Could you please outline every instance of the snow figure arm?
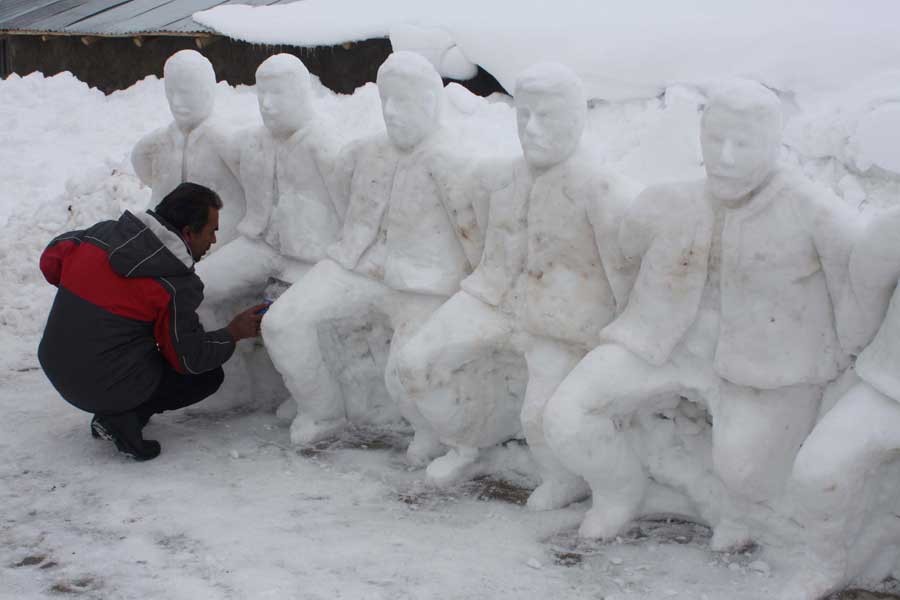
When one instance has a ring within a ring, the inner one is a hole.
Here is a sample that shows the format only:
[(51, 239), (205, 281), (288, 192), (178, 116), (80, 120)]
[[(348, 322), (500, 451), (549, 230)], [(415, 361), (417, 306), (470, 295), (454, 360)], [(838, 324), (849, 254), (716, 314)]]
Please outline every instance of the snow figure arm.
[(159, 149), (158, 136), (156, 131), (142, 137), (133, 148), (131, 155), (131, 160), (135, 173), (143, 184), (152, 187), (154, 175), (153, 170), (154, 156)]
[(713, 218), (712, 211), (694, 185), (667, 184), (650, 187), (643, 191), (627, 211), (619, 232), (619, 244), (626, 267), (638, 270), (624, 310), (600, 332), (605, 341), (620, 344), (652, 365), (662, 365), (667, 361), (672, 351), (694, 320), (706, 277)]
[(246, 204), (246, 214), (237, 227), (238, 233), (251, 239), (256, 239), (262, 236), (268, 225), (273, 208), (273, 188), (275, 156), (274, 144), (265, 131), (258, 130), (242, 132), (237, 138), (240, 142), (238, 169), (240, 175), (238, 179), (245, 192)]
[[(367, 142), (359, 141), (351, 144), (344, 148), (337, 162), (336, 177), (338, 196), (346, 209), (341, 238), (327, 249), (327, 254), (346, 269), (354, 269), (362, 256), (377, 237), (390, 200), (391, 184), (384, 189), (373, 181), (353, 181), (357, 166), (361, 164), (361, 157), (366, 144), (372, 144), (373, 153), (366, 153), (366, 160), (384, 159), (378, 153), (379, 144), (372, 141)], [(359, 186), (363, 189), (355, 189), (354, 185)]]
[(471, 160), (448, 152), (439, 154), (432, 158), (430, 170), (436, 185), (439, 197), (469, 263), (469, 269), (474, 268), (480, 261), (484, 246), (484, 232), (478, 218), (479, 212), (485, 212), (489, 199), (489, 180), (485, 172), (486, 167)]
[(331, 202), (341, 222), (345, 217), (347, 207), (346, 196), (340, 194), (335, 182), (338, 161), (342, 150), (340, 143), (336, 138), (317, 131), (311, 142), (316, 165), (330, 197)]
[(240, 179), (240, 147), (241, 132), (234, 132), (228, 133), (218, 128), (210, 127), (217, 151), (220, 157), (233, 176), (239, 181)]
[(333, 202), (343, 222), (346, 217), (349, 205), (352, 178), (360, 145), (356, 142), (350, 142), (339, 149), (333, 160), (333, 166), (329, 180), (329, 186), (331, 190)]
[(804, 181), (797, 184), (798, 188), (790, 191), (797, 211), (805, 211), (804, 219), (811, 224), (813, 241), (822, 267), (829, 295), (831, 299), (839, 342), (846, 353), (856, 355), (874, 334), (886, 309), (888, 295), (875, 323), (869, 323), (872, 297), (863, 290), (853, 288), (850, 271), (850, 255), (862, 232), (858, 213), (846, 205), (832, 193), (816, 185)]
[(498, 306), (524, 268), (527, 245), (527, 191), (530, 187), (530, 181), (518, 181), (510, 165), (493, 164), (491, 176), (484, 189), (488, 192), (487, 206), (489, 210), (484, 229), (484, 249), (477, 267), (473, 273), (461, 282), (461, 288), (473, 296), (492, 306)]
[(639, 262), (626, 260), (620, 245), (619, 234), (627, 210), (643, 188), (640, 184), (613, 174), (603, 174), (592, 179), (586, 191), (585, 205), (588, 218), (593, 228), (596, 246), (616, 301), (616, 314), (620, 314), (624, 309), (638, 270)]
[[(900, 278), (900, 207), (893, 207), (888, 210), (873, 216), (862, 230), (850, 254), (849, 267), (849, 284), (846, 295), (851, 296), (853, 303), (848, 306), (857, 309), (859, 316), (866, 320), (860, 325), (859, 338), (861, 343), (867, 343), (881, 324), (894, 291)], [(846, 311), (848, 307), (841, 307)]]
[(625, 268), (639, 268), (642, 258), (649, 248), (655, 236), (660, 221), (663, 217), (666, 200), (663, 188), (650, 188), (638, 195), (633, 203), (628, 207), (623, 216), (617, 235), (618, 246)]

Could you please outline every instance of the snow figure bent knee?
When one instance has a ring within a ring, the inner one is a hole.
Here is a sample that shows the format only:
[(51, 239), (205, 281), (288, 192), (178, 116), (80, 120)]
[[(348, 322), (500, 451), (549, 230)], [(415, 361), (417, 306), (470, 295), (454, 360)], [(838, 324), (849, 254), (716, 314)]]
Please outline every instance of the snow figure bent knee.
[(212, 65), (205, 57), (193, 50), (182, 50), (172, 55), (164, 64), (164, 80), (166, 95), (174, 121), (166, 127), (154, 131), (141, 138), (132, 151), (131, 158), (135, 172), (143, 183), (151, 187), (151, 208), (182, 182), (198, 183), (216, 191), (223, 202), (215, 250), (236, 237), (236, 225), (243, 218), (245, 210), (244, 192), (228, 162), (233, 142), (222, 127), (212, 119), (216, 88), (216, 80)]
[[(900, 529), (896, 524), (900, 439), (900, 316), (900, 210), (895, 208), (874, 217), (852, 250), (850, 262), (850, 293), (859, 301), (859, 315), (868, 320), (859, 330), (863, 340), (870, 340), (857, 358), (851, 386), (823, 416), (800, 450), (793, 468), (789, 489), (797, 507), (794, 518), (802, 525), (807, 561), (781, 595), (786, 600), (813, 600), (823, 597), (853, 582), (865, 585), (877, 584), (897, 569), (896, 547), (900, 542)], [(873, 334), (872, 326), (881, 326)]]
[[(815, 419), (823, 385), (837, 376), (848, 360), (837, 335), (835, 313), (847, 271), (840, 241), (853, 219), (839, 213), (839, 203), (792, 172), (778, 167), (782, 117), (778, 97), (756, 82), (732, 81), (713, 91), (701, 120), (701, 146), (706, 172), (705, 180), (654, 186), (645, 190), (630, 208), (619, 233), (623, 254), (639, 271), (624, 311), (598, 335), (603, 343), (587, 355), (557, 389), (547, 406), (543, 426), (550, 448), (567, 468), (587, 479), (594, 501), (579, 530), (584, 537), (609, 539), (620, 533), (642, 510), (648, 483), (646, 449), (633, 434), (638, 415), (684, 398), (706, 407), (713, 419), (710, 476), (724, 491), (719, 502), (705, 515), (714, 525), (713, 548), (725, 549), (743, 546), (751, 536), (741, 517), (749, 506), (767, 503), (781, 495), (794, 458)], [(670, 483), (693, 499), (705, 493), (695, 487), (702, 477)], [(661, 476), (678, 479), (671, 469)]]
[[(377, 82), (387, 132), (353, 142), (341, 151), (334, 178), (338, 198), (348, 207), (339, 241), (328, 248), (328, 255), (273, 305), (263, 322), (263, 337), (270, 354), (299, 408), (290, 431), (295, 444), (312, 444), (337, 432), (349, 422), (380, 423), (398, 410), (412, 425), (416, 433), (408, 452), (411, 457), (432, 456), (441, 449), (437, 439), (414, 405), (406, 402), (395, 380), (394, 355), (411, 332), (456, 289), (480, 251), (478, 231), (468, 226), (463, 232), (458, 216), (467, 212), (449, 209), (444, 182), (454, 173), (446, 155), (452, 147), (440, 123), (444, 89), (440, 78), (428, 61), (413, 53), (393, 53), (378, 70)], [(383, 366), (383, 385), (397, 406), (366, 407), (342, 381), (346, 365), (328, 357), (341, 336), (332, 334), (349, 322), (359, 330), (380, 329), (391, 333), (384, 343), (363, 342), (355, 353)]]
[[(624, 305), (632, 276), (616, 244), (616, 234), (624, 209), (638, 191), (637, 185), (601, 169), (581, 141), (588, 107), (580, 79), (566, 67), (553, 63), (540, 63), (526, 70), (516, 82), (515, 101), (522, 156), (506, 168), (491, 198), (484, 252), (476, 271), (462, 283), (462, 290), (438, 310), (400, 352), (398, 363), (401, 382), (451, 451), (428, 466), (429, 479), (443, 486), (478, 474), (484, 464), (479, 452), (505, 441), (522, 429), (543, 481), (527, 501), (532, 509), (556, 509), (588, 495), (586, 482), (560, 465), (546, 446), (542, 421), (544, 405), (562, 379), (598, 341), (599, 332)], [(474, 388), (467, 379), (479, 377), (473, 370), (510, 352), (523, 359), (528, 369), (524, 397), (513, 403), (508, 389)]]

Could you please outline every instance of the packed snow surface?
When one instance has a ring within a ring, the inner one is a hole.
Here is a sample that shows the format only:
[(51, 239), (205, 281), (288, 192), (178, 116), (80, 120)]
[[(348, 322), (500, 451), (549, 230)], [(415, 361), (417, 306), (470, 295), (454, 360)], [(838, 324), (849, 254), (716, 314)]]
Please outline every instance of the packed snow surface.
[[(645, 524), (632, 536), (610, 544), (576, 544), (573, 533), (588, 504), (546, 513), (529, 513), (519, 504), (528, 492), (485, 491), (478, 482), (443, 493), (426, 487), (421, 472), (407, 470), (402, 455), (409, 432), (353, 432), (317, 452), (299, 452), (290, 446), (288, 430), (268, 411), (222, 409), (242, 402), (217, 396), (191, 410), (154, 417), (147, 435), (161, 441), (164, 455), (149, 464), (135, 464), (117, 454), (110, 444), (90, 439), (87, 417), (61, 400), (40, 372), (34, 352), (55, 291), (42, 280), (36, 263), (43, 246), (56, 234), (147, 207), (151, 195), (134, 174), (127, 156), (140, 136), (171, 121), (162, 82), (152, 77), (108, 97), (65, 74), (47, 78), (37, 74), (0, 81), (0, 346), (0, 452), (7, 458), (0, 466), (0, 598), (41, 598), (72, 590), (91, 598), (548, 598), (694, 598), (748, 600), (771, 596), (788, 574), (771, 568), (765, 554), (714, 554), (708, 551), (708, 530), (685, 524)], [(900, 192), (884, 123), (896, 122), (898, 80), (884, 73), (875, 85), (858, 85), (808, 108), (791, 103), (783, 158), (863, 212), (897, 203)], [(660, 98), (594, 104), (589, 112), (587, 137), (609, 166), (646, 184), (702, 176), (697, 136), (703, 88), (672, 84)], [(447, 118), (472, 153), (510, 155), (519, 151), (514, 113), (506, 97), (476, 98), (459, 86), (450, 86)], [(315, 83), (316, 108), (335, 136), (345, 141), (383, 128), (377, 90), (369, 84), (350, 96), (336, 96)], [(232, 129), (260, 123), (253, 88), (218, 85), (215, 119)], [(533, 470), (524, 451), (513, 447), (498, 472), (515, 485), (533, 486)]]
[[(396, 28), (411, 25), (434, 29), (432, 46), (447, 49), (454, 43), (462, 55), (448, 62), (447, 68), (464, 58), (492, 73), (508, 91), (521, 70), (539, 60), (555, 60), (571, 66), (584, 80), (590, 97), (606, 99), (653, 97), (674, 83), (701, 83), (720, 76), (751, 77), (779, 90), (790, 91), (802, 99), (812, 99), (824, 92), (834, 91), (886, 69), (900, 69), (900, 5), (892, 0), (790, 0), (685, 1), (639, 0), (624, 3), (617, 0), (457, 0), (453, 2), (434, 0), (306, 0), (286, 5), (264, 6), (227, 5), (194, 14), (195, 20), (233, 38), (256, 43), (313, 46), (391, 36)], [(398, 31), (398, 41), (408, 43), (408, 31)]]

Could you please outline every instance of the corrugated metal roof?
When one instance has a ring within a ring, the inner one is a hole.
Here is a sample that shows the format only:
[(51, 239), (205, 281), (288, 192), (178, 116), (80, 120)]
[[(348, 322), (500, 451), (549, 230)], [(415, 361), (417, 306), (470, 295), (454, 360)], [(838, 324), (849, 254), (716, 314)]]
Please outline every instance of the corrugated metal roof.
[(213, 31), (191, 19), (193, 13), (222, 5), (233, 4), (262, 5), (286, 4), (296, 0), (3, 0), (0, 4), (0, 32), (17, 32), (56, 33), (78, 35), (118, 36), (159, 33), (192, 33)]

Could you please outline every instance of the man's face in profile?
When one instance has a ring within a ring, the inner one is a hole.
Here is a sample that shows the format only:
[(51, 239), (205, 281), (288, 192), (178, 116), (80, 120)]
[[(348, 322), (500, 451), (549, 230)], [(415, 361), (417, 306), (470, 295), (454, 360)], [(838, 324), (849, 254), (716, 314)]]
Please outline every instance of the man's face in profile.
[(193, 231), (187, 226), (183, 229), (182, 234), (190, 249), (194, 261), (199, 261), (216, 241), (216, 235), (219, 225), (219, 209), (213, 208), (208, 208), (208, 219), (206, 225), (197, 232)]

